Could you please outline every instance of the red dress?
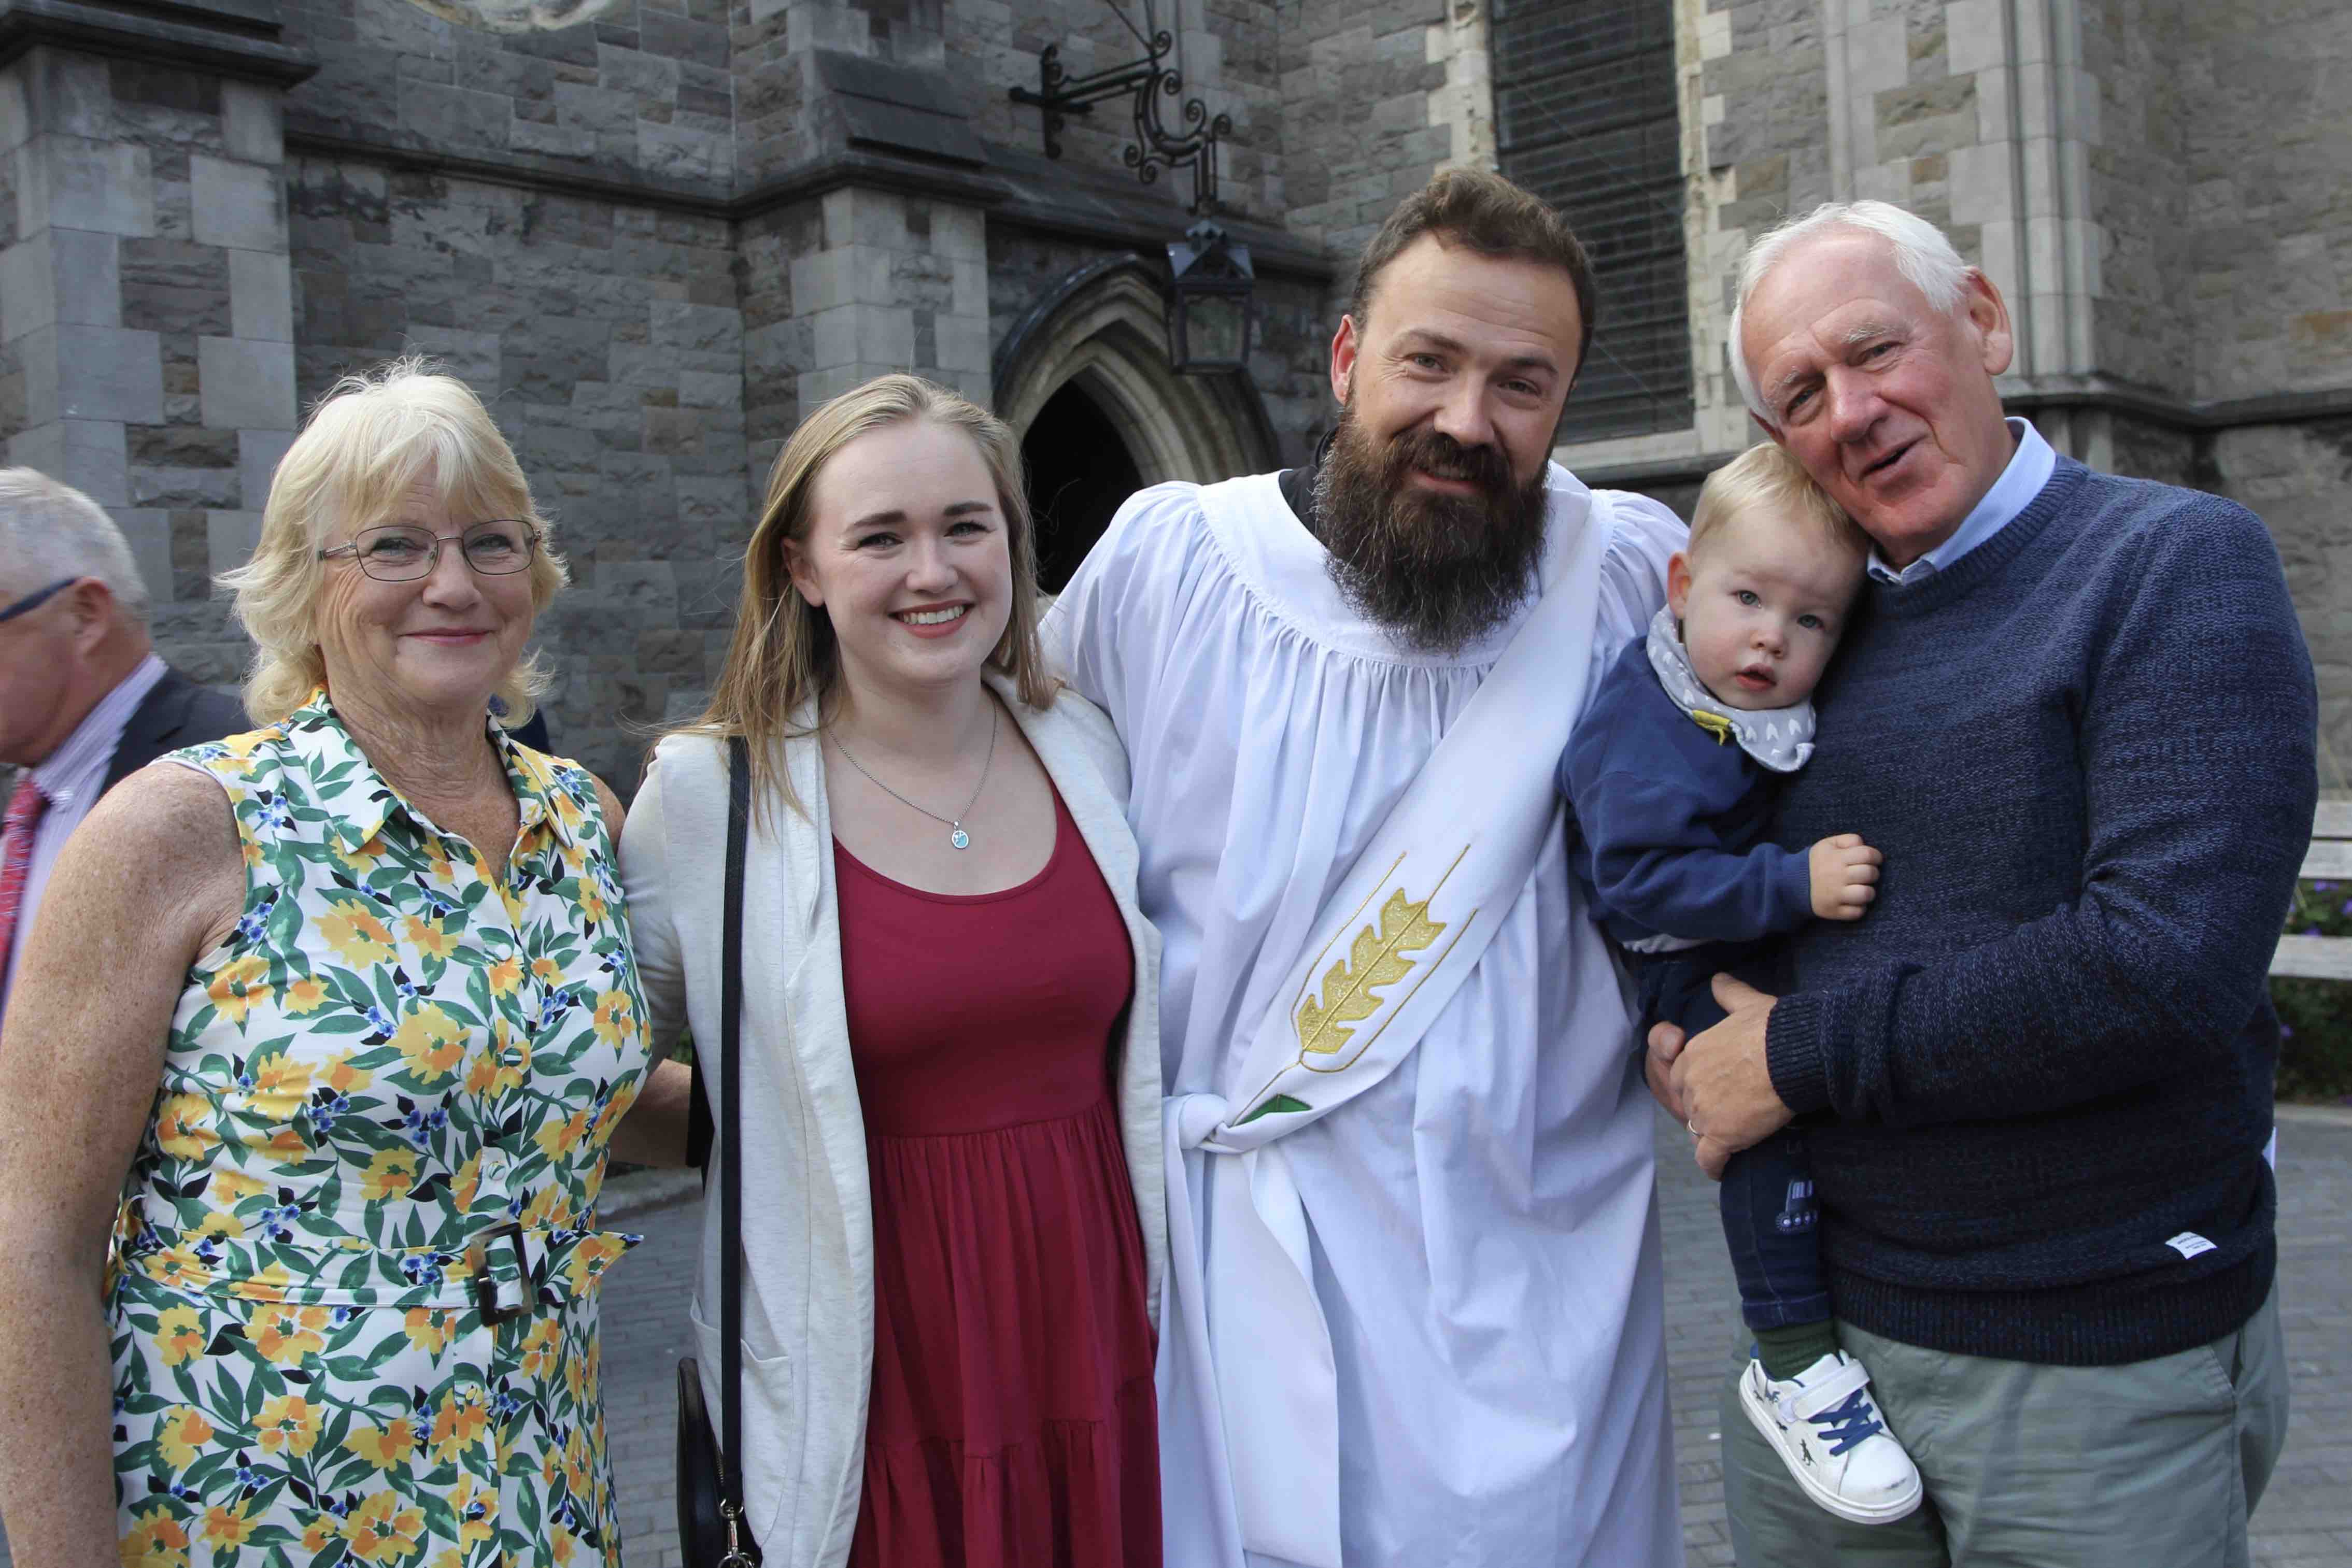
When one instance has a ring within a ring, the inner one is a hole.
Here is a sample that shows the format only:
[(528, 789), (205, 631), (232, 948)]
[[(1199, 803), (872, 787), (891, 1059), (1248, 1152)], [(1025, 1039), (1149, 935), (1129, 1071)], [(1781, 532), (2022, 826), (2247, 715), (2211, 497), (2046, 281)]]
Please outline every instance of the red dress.
[(1153, 1365), (1144, 1257), (1114, 1094), (1113, 1030), (1134, 987), (1130, 946), (1116, 904), (1057, 795), (1055, 849), (1037, 877), (1004, 892), (967, 897), (919, 892), (878, 874), (835, 844), (845, 990), (871, 1171), (876, 1277), (875, 1350), (860, 1512), (848, 1562), (860, 1568), (1157, 1568), (1161, 1547)]

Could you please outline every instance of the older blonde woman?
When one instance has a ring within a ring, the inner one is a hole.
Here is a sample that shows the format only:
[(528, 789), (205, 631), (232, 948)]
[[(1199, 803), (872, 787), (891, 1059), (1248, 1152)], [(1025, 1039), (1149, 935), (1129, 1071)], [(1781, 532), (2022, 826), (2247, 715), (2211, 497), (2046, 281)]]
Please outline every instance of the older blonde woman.
[(595, 1373), (597, 1277), (631, 1239), (596, 1228), (595, 1201), (616, 1124), (639, 1094), (681, 1095), (685, 1072), (654, 1078), (612, 851), (621, 812), (606, 787), (573, 765), (523, 749), (485, 721), (491, 696), (525, 714), (542, 676), (521, 657), (533, 618), (565, 580), (512, 453), (463, 384), (404, 364), (342, 383), (315, 413), (278, 470), (256, 556), (229, 580), (259, 652), (245, 695), (257, 731), (177, 753), (123, 781), (67, 845), (17, 980), (0, 1059), (0, 1499), (18, 1560), (45, 1565), (349, 1558), (374, 1565), (620, 1562)]
[[(1163, 1258), (1154, 935), (1138, 912), (1121, 745), (1102, 715), (1043, 673), (1017, 441), (1003, 423), (951, 393), (909, 376), (887, 376), (844, 394), (813, 414), (780, 454), (748, 552), (733, 646), (703, 722), (662, 742), (624, 840), (624, 867), (657, 1039), (689, 1019), (706, 1056), (719, 1040), (729, 736), (747, 738), (753, 806), (744, 874), (740, 1149), (718, 1148), (742, 1176), (744, 1516), (771, 1568), (1148, 1568), (1160, 1550), (1151, 1317)], [(709, 1409), (719, 1411), (720, 1250), (712, 1205), (695, 1312)]]

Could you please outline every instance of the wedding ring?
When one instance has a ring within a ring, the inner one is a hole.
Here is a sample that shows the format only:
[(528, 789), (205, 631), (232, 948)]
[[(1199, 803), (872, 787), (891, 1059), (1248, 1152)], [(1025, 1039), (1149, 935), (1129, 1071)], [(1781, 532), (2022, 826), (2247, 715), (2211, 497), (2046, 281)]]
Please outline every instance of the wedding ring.
[(1695, 1116), (1686, 1120), (1686, 1128), (1690, 1134), (1695, 1138), (1702, 1136), (1696, 1125)]

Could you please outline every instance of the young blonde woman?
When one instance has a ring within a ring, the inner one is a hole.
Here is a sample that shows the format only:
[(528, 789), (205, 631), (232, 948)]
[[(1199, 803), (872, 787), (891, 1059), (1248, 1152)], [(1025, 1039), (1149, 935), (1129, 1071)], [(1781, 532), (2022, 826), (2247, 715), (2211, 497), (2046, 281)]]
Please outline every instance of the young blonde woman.
[[(1017, 441), (1003, 423), (950, 392), (898, 374), (871, 382), (817, 410), (780, 454), (747, 555), (734, 640), (708, 714), (659, 746), (622, 845), (642, 980), (658, 1040), (689, 1023), (698, 1042), (719, 1041), (729, 736), (748, 740), (753, 807), (744, 876), (740, 1149), (716, 1149), (742, 1176), (744, 1518), (770, 1568), (1156, 1565), (1160, 1552), (1151, 1329), (1163, 1260), (1154, 936), (1136, 909), (1123, 749), (1106, 718), (1044, 674)], [(721, 1409), (717, 1205), (709, 1207), (695, 1313), (709, 1409)]]

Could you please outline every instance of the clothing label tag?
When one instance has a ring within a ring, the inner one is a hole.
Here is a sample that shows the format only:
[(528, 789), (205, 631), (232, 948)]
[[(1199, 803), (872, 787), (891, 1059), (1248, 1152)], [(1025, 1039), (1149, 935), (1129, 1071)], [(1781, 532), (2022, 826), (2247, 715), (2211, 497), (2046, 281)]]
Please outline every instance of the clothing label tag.
[(2167, 1240), (2166, 1244), (2179, 1252), (2183, 1259), (2192, 1259), (2200, 1254), (2216, 1249), (2216, 1244), (2193, 1232), (2184, 1231)]

